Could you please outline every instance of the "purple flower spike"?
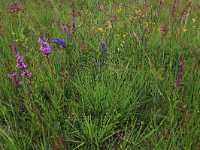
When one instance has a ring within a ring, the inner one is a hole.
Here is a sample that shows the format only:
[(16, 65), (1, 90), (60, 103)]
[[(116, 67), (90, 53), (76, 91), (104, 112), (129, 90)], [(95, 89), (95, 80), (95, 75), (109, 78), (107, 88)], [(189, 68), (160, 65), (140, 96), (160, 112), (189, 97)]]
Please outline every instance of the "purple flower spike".
[(49, 57), (48, 56), (50, 52), (50, 47), (48, 43), (41, 38), (39, 38), (38, 41), (40, 45), (40, 50), (45, 57)]
[(9, 79), (10, 78), (13, 82), (15, 84), (19, 83), (18, 82), (17, 76), (17, 72), (12, 72), (14, 73), (10, 74), (7, 75)]
[(39, 38), (38, 41), (41, 45), (42, 42), (44, 42), (43, 38)]
[(17, 57), (16, 60), (17, 65), (16, 63), (16, 68), (23, 70), (27, 68), (27, 66), (23, 61), (23, 57), (22, 57), (18, 54), (15, 56)]
[(72, 10), (71, 15), (71, 19), (72, 19), (70, 28), (69, 33), (69, 37), (72, 39), (75, 29), (75, 10)]
[(62, 29), (65, 34), (67, 32), (67, 28), (66, 24), (62, 24)]
[[(22, 71), (19, 71), (23, 73), (20, 75), (24, 76), (28, 76), (26, 77), (31, 78), (32, 76), (32, 72), (28, 72), (30, 71), (26, 70), (27, 66), (24, 62), (23, 57), (19, 55), (19, 53), (17, 51), (15, 44), (13, 44), (13, 47), (16, 59), (16, 68)], [(6, 76), (11, 79), (14, 85), (15, 84), (17, 86), (22, 85), (22, 84), (21, 80), (19, 83), (17, 72), (15, 72), (11, 67), (10, 71), (11, 69), (11, 73)], [(39, 39), (40, 42), (42, 42), (42, 39)]]
[(72, 25), (70, 28), (69, 34), (70, 38), (72, 38), (74, 31), (74, 27)]
[(53, 39), (52, 41), (53, 43), (62, 45), (64, 49), (66, 46), (66, 44), (64, 38), (56, 38), (58, 39)]
[(177, 89), (181, 84), (182, 82), (183, 71), (184, 61), (182, 58), (179, 62), (177, 75), (176, 76), (176, 85)]
[(105, 54), (107, 50), (106, 43), (103, 39), (102, 40), (101, 44), (102, 44), (103, 53)]
[(14, 72), (11, 74), (6, 75), (9, 77), (7, 78), (11, 78), (10, 79), (14, 77), (17, 77), (17, 72)]

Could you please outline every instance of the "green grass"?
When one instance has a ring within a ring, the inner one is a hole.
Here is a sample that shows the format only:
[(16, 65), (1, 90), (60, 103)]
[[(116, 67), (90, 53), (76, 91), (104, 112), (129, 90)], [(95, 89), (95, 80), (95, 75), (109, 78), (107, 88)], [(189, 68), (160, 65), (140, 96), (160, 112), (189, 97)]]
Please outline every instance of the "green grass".
[[(36, 150), (61, 149), (137, 149), (174, 149), (196, 150), (200, 149), (200, 29), (199, 13), (200, 4), (199, 0), (191, 0), (191, 7), (188, 0), (178, 1), (173, 15), (171, 14), (173, 7), (174, 0), (163, 1), (160, 6), (160, 1), (154, 0), (149, 1), (139, 0), (115, 0), (111, 1), (101, 0), (76, 0), (72, 1), (58, 0), (39, 1), (41, 0), (21, 0), (17, 2), (22, 11), (10, 13), (12, 1), (1, 0), (0, 5), (0, 135), (0, 149), (11, 150), (23, 150), (32, 149)], [(34, 76), (30, 79), (21, 76), (21, 71), (16, 68), (16, 59), (12, 47), (14, 42), (18, 52), (24, 57), (24, 61)], [(38, 39), (41, 33), (50, 44), (51, 50), (48, 60), (39, 51)], [(23, 84), (17, 88), (7, 76), (12, 68), (18, 72), (18, 78)], [(51, 39), (65, 37), (67, 44), (66, 49), (52, 43)], [(184, 60), (181, 84), (176, 87), (176, 78), (181, 60)], [(75, 29), (72, 39), (68, 34), (70, 26), (73, 22), (71, 14), (75, 10)], [(107, 45), (107, 53), (103, 53), (101, 43), (102, 37)], [(66, 23), (68, 27), (66, 35), (61, 28), (61, 23)], [(103, 32), (99, 32), (98, 28), (103, 28)], [(112, 28), (107, 28), (110, 21)], [(194, 23), (191, 18), (195, 18)]]

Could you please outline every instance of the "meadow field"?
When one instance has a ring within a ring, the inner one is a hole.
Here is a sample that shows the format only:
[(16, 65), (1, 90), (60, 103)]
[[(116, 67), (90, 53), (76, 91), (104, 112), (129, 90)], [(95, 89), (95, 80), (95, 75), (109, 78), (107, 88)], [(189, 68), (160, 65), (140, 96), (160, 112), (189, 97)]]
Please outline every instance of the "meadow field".
[(15, 0), (0, 0), (0, 150), (114, 150), (200, 150), (200, 0), (194, 0)]

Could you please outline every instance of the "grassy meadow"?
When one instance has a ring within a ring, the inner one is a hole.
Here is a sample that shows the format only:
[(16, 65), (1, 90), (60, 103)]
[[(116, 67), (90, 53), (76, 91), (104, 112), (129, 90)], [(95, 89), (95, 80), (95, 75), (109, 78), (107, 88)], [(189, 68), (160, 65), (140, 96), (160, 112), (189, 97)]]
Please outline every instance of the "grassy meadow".
[[(0, 150), (99, 150), (162, 150), (200, 150), (200, 145), (200, 10), (200, 0), (83, 0), (0, 0)], [(50, 50), (47, 57), (41, 49), (42, 44), (38, 42), (39, 38), (49, 44)], [(52, 39), (64, 38), (66, 46), (59, 43), (52, 42)], [(19, 56), (23, 57), (23, 62), (20, 62)]]

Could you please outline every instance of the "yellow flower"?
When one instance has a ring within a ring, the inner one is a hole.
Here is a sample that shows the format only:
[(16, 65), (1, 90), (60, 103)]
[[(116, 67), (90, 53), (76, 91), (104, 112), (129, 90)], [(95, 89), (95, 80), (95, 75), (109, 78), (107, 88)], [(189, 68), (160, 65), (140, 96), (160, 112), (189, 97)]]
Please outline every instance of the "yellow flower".
[(117, 10), (117, 12), (118, 14), (122, 12), (122, 10), (121, 5)]
[(195, 23), (196, 19), (194, 18), (192, 18), (192, 22)]
[(108, 28), (111, 29), (112, 27), (111, 23), (110, 25), (109, 23)]
[(104, 31), (102, 27), (98, 28), (99, 31), (102, 32)]
[(187, 32), (187, 29), (185, 28), (183, 28), (183, 32)]
[(126, 37), (128, 35), (127, 31), (126, 33), (122, 35), (122, 37)]
[(111, 29), (112, 27), (112, 25), (109, 21), (108, 26), (107, 28)]
[(193, 28), (197, 27), (193, 25)]

